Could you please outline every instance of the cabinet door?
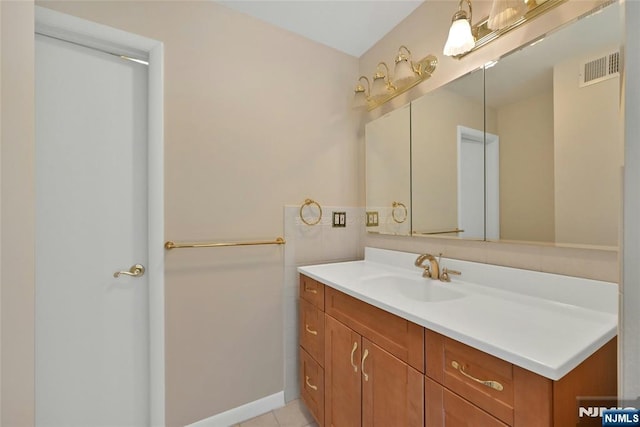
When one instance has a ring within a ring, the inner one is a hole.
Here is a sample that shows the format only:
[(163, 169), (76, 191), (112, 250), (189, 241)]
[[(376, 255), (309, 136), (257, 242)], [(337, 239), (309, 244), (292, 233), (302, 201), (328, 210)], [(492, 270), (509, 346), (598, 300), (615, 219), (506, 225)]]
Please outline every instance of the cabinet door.
[(301, 395), (302, 399), (313, 416), (320, 426), (324, 426), (324, 371), (316, 361), (302, 348), (300, 348), (300, 367)]
[(325, 425), (329, 427), (353, 427), (361, 425), (361, 382), (360, 371), (361, 349), (361, 336), (331, 317), (326, 315), (325, 322)]
[(418, 371), (379, 347), (363, 338), (362, 359), (361, 363), (362, 377), (362, 426), (372, 426), (387, 427), (391, 426), (424, 427), (424, 376)]
[(499, 420), (427, 377), (426, 380), (426, 401), (425, 403), (426, 415), (425, 427), (509, 427)]
[(323, 367), (324, 363), (324, 313), (308, 302), (304, 299), (300, 299), (300, 312), (299, 341), (301, 346)]

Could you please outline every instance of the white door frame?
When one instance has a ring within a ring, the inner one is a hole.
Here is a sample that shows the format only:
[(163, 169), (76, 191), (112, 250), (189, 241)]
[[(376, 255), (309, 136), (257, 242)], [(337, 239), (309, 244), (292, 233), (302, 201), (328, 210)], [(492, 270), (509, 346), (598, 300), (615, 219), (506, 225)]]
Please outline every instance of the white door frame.
[(485, 240), (495, 241), (500, 240), (500, 183), (499, 172), (500, 168), (499, 151), (499, 136), (485, 132), (485, 229)]
[(164, 176), (163, 87), (163, 46), (161, 42), (41, 7), (35, 6), (35, 26), (36, 32), (93, 48), (137, 59), (148, 61), (148, 228), (148, 265), (147, 272), (149, 276), (149, 323), (150, 331), (149, 354), (150, 382), (149, 386), (150, 422), (153, 426), (165, 425), (165, 379), (164, 322)]

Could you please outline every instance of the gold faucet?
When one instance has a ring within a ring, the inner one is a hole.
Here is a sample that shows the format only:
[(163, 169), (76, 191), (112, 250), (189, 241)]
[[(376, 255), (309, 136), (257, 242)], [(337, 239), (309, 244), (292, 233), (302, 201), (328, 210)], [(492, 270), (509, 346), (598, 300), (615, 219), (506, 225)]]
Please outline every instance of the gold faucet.
[[(417, 257), (415, 262), (415, 266), (419, 267), (424, 269), (423, 277), (439, 279), (440, 276), (438, 260), (431, 254), (422, 254)], [(429, 265), (425, 265), (424, 263), (425, 259), (429, 261)]]
[[(454, 270), (449, 269), (445, 267), (440, 271), (440, 261), (442, 254), (441, 252), (437, 259), (431, 254), (423, 254), (419, 255), (415, 261), (415, 266), (419, 267), (424, 269), (423, 277), (437, 279), (444, 282), (450, 282), (450, 274), (459, 275), (461, 274), (461, 272)], [(429, 260), (429, 265), (424, 264), (425, 260)]]

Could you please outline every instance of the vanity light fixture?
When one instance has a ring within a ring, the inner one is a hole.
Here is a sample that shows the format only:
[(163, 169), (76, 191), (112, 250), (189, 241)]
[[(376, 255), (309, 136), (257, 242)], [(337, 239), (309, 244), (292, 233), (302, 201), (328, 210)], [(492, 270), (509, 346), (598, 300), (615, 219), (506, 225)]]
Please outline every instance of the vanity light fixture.
[[(493, 0), (490, 15), (473, 25), (471, 24), (472, 16), (471, 0), (459, 0), (458, 10), (453, 16), (448, 38), (443, 51), (444, 55), (459, 59), (487, 44), (519, 26), (568, 1), (569, 0)], [(469, 14), (462, 9), (464, 1), (468, 4)]]
[(417, 72), (412, 61), (412, 56), (410, 50), (406, 46), (402, 45), (399, 49), (395, 60), (394, 77), (394, 86), (401, 87), (409, 83), (415, 79)]
[(527, 3), (523, 0), (493, 0), (492, 6), (490, 12), (487, 22), (487, 27), (492, 30), (500, 30), (513, 24), (524, 17), (524, 15), (527, 11)]
[[(360, 76), (358, 80), (359, 82), (356, 86), (354, 90), (353, 108), (359, 108), (367, 106), (367, 101), (369, 97), (370, 93), (370, 84), (369, 79), (365, 76)], [(366, 88), (360, 83), (364, 79), (366, 82), (367, 87)]]
[[(395, 59), (395, 65), (393, 79), (391, 76), (387, 64), (383, 62), (378, 63), (371, 85), (368, 78), (364, 76), (360, 76), (354, 90), (353, 108), (367, 107), (368, 112), (392, 99), (398, 95), (405, 92), (430, 77), (435, 70), (438, 62), (436, 56), (430, 55), (416, 62), (412, 60), (412, 55), (409, 49), (404, 45), (399, 48), (398, 53)], [(366, 81), (367, 88), (361, 82)]]
[[(443, 54), (447, 56), (458, 56), (470, 51), (475, 45), (475, 39), (472, 33), (471, 25), (472, 13), (472, 6), (470, 0), (459, 0), (458, 9), (454, 14), (452, 18), (452, 23), (450, 28), (448, 37), (443, 50)], [(463, 4), (466, 1), (469, 11), (468, 17), (466, 11), (463, 10)]]
[(379, 100), (384, 98), (397, 88), (391, 84), (389, 77), (389, 71), (388, 67), (385, 62), (381, 62), (377, 65), (376, 72), (374, 75), (370, 93), (370, 98), (373, 100)]

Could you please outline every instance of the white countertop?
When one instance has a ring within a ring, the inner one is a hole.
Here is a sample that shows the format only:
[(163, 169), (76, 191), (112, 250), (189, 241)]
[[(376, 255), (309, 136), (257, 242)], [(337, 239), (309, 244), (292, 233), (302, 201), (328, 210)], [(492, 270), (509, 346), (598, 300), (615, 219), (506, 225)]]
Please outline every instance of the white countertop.
[[(298, 267), (299, 272), (347, 294), (427, 328), (553, 380), (558, 380), (577, 366), (617, 334), (617, 321), (618, 285), (613, 283), (449, 259), (443, 259), (440, 266), (462, 271), (462, 276), (453, 276), (450, 284), (420, 277), (423, 271), (412, 264), (418, 254), (366, 248), (365, 260)], [(454, 298), (435, 301), (421, 301), (418, 295), (428, 287), (435, 292), (455, 295)], [(407, 283), (403, 292), (384, 285), (389, 278)]]

